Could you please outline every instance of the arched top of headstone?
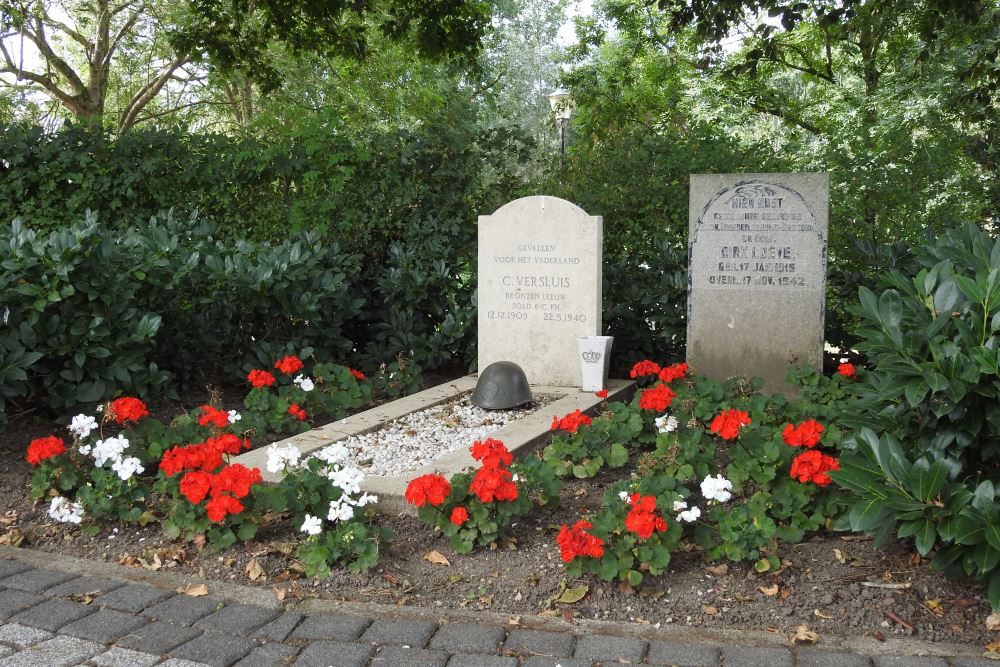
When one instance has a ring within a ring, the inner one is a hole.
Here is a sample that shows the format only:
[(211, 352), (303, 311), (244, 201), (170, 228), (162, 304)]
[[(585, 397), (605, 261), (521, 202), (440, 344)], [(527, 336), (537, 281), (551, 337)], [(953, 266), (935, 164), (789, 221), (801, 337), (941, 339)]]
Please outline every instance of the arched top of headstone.
[(601, 216), (592, 216), (580, 207), (573, 203), (557, 197), (545, 195), (533, 195), (514, 200), (502, 206), (494, 212), (491, 216), (521, 216), (526, 213), (534, 215), (544, 214), (546, 220), (557, 216), (561, 219), (565, 216), (574, 216), (582, 218), (592, 218)]

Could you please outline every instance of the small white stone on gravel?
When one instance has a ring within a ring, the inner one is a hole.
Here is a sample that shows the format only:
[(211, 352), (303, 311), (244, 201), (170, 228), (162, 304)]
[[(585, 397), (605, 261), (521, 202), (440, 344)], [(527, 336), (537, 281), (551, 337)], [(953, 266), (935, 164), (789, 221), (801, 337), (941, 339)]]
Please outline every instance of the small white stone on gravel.
[(368, 475), (398, 477), (424, 466), (456, 450), (469, 448), (475, 441), (485, 439), (511, 422), (533, 413), (556, 400), (558, 396), (538, 395), (534, 402), (524, 407), (510, 410), (485, 410), (473, 405), (470, 393), (454, 401), (411, 413), (388, 423), (377, 430), (340, 440), (330, 448), (345, 447), (349, 454), (348, 464), (356, 465)]

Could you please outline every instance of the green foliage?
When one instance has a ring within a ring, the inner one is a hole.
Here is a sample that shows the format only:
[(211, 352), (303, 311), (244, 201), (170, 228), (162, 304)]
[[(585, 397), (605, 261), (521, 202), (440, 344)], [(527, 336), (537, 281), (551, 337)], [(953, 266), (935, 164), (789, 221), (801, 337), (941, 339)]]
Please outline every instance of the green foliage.
[(414, 393), (420, 390), (423, 379), (420, 366), (411, 360), (407, 359), (405, 355), (400, 354), (395, 361), (381, 365), (373, 380), (375, 389), (383, 392), (390, 400)]
[[(960, 571), (997, 583), (1000, 541), (992, 539), (993, 525), (1000, 525), (993, 503), (993, 485), (1000, 483), (1000, 353), (997, 346), (1000, 321), (1000, 243), (975, 225), (967, 224), (915, 251), (916, 268), (908, 274), (895, 270), (881, 276), (879, 295), (862, 286), (855, 311), (860, 320), (858, 348), (867, 355), (872, 369), (861, 376), (853, 392), (857, 399), (844, 421), (861, 429), (857, 437), (846, 444), (854, 450), (842, 457), (842, 471), (831, 475), (836, 482), (856, 493), (846, 524), (855, 530), (871, 532), (882, 539), (892, 535), (914, 538), (919, 553), (927, 556), (936, 544), (942, 545), (934, 560), (935, 566), (952, 573)], [(990, 604), (1000, 609), (1000, 583), (991, 587)]]
[(560, 431), (543, 451), (544, 461), (551, 465), (558, 476), (563, 477), (570, 474), (578, 478), (594, 477), (606, 465), (612, 468), (620, 468), (628, 462), (629, 454), (626, 446), (635, 444), (643, 430), (643, 422), (641, 414), (622, 403), (610, 403), (604, 412), (589, 424), (582, 424), (573, 432)]

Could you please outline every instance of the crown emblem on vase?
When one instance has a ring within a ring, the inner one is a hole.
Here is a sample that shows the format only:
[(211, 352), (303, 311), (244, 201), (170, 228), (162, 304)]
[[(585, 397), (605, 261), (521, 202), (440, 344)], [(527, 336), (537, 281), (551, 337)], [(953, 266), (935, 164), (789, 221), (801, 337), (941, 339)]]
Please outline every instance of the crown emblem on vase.
[(581, 355), (583, 360), (588, 363), (596, 363), (601, 360), (602, 355), (598, 352), (592, 350), (588, 350), (581, 353)]

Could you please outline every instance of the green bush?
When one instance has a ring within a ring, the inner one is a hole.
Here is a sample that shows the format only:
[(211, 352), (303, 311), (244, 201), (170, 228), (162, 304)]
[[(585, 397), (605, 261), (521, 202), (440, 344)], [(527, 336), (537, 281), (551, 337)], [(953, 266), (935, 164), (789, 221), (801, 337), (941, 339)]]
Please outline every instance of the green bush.
[(993, 500), (1000, 481), (1000, 280), (1000, 242), (972, 224), (967, 224), (915, 251), (919, 271), (913, 275), (894, 270), (882, 276), (879, 295), (862, 286), (856, 313), (861, 320), (858, 349), (867, 355), (872, 369), (861, 376), (855, 391), (857, 401), (844, 421), (863, 429), (855, 440), (847, 442), (855, 451), (842, 457), (842, 470), (831, 477), (857, 495), (848, 517), (851, 529), (872, 532), (881, 540), (889, 536), (914, 537), (919, 553), (929, 555), (938, 544), (934, 565), (950, 573), (964, 572), (990, 581), (990, 603), (1000, 609), (1000, 515)]

